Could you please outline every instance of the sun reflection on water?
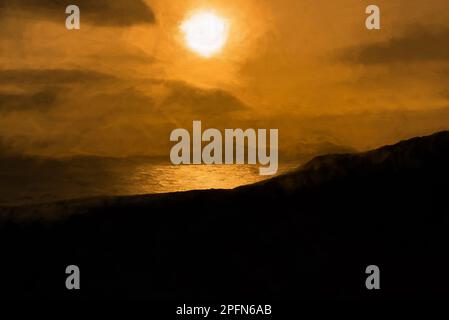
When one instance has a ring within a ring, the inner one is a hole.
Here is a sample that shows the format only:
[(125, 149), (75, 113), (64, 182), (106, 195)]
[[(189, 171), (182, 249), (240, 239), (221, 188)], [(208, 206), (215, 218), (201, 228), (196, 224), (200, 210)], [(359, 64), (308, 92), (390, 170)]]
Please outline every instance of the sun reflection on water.
[[(152, 166), (143, 165), (136, 168), (130, 180), (130, 188), (129, 193), (134, 193), (138, 194), (145, 193), (159, 193), (179, 191), (209, 189), (231, 189), (239, 186), (258, 182), (268, 177), (259, 175), (259, 170), (257, 166), (245, 165), (184, 165), (180, 166), (150, 165)], [(284, 166), (280, 168), (278, 175), (293, 168)]]

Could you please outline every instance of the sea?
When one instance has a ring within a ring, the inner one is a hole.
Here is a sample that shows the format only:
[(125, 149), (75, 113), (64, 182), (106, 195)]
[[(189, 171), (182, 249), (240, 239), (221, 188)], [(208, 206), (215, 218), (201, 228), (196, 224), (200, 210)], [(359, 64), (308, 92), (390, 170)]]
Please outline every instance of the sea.
[[(254, 165), (185, 165), (175, 166), (165, 161), (149, 158), (127, 158), (123, 159), (107, 158), (82, 157), (78, 158), (57, 160), (26, 158), (0, 158), (0, 206), (14, 206), (104, 196), (119, 196), (149, 194), (208, 189), (230, 189), (243, 185), (252, 184), (271, 177), (259, 175), (259, 167)], [(298, 167), (298, 163), (287, 163), (280, 165), (277, 175), (285, 173)]]

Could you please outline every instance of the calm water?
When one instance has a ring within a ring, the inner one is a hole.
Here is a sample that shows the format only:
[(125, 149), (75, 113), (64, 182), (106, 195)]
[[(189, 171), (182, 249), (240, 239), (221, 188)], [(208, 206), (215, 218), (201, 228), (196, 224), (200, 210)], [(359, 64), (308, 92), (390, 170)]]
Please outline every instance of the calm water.
[[(258, 166), (242, 165), (223, 165), (173, 166), (169, 164), (159, 163), (146, 159), (131, 160), (103, 159), (78, 159), (62, 161), (8, 160), (0, 159), (0, 205), (12, 205), (42, 202), (107, 195), (129, 195), (170, 192), (196, 189), (225, 188), (234, 188), (238, 186), (257, 182), (268, 177), (259, 176)], [(295, 168), (297, 164), (281, 165), (278, 175)]]

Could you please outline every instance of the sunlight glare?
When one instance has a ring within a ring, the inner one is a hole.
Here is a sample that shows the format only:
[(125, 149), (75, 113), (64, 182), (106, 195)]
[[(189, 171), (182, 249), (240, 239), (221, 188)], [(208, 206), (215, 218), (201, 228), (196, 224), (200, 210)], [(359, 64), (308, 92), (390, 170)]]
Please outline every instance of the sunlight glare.
[(226, 20), (212, 12), (200, 12), (193, 15), (181, 24), (181, 29), (185, 36), (185, 40), (188, 47), (195, 52), (204, 57), (209, 58), (221, 51), (227, 41), (229, 28), (228, 23)]

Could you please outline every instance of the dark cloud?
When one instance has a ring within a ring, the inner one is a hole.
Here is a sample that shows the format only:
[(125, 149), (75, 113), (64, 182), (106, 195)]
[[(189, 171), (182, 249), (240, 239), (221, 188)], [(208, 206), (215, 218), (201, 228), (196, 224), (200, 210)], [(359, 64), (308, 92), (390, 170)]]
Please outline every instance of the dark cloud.
[(67, 16), (65, 10), (68, 5), (73, 4), (80, 7), (82, 22), (86, 22), (92, 24), (102, 26), (129, 26), (137, 24), (151, 24), (155, 23), (155, 15), (152, 9), (142, 0), (77, 0), (73, 1), (59, 0), (0, 0), (0, 13), (7, 14), (16, 10), (23, 11), (29, 13), (35, 18), (57, 20), (64, 24)]
[[(119, 80), (114, 77), (106, 74), (93, 71), (83, 70), (57, 69), (11, 69), (7, 70), (0, 70), (0, 85), (4, 85), (8, 87), (13, 86), (19, 90), (2, 90), (0, 93), (0, 112), (27, 111), (25, 110), (45, 111), (60, 104), (59, 97), (68, 97), (71, 89), (78, 87), (82, 88), (96, 86), (103, 84), (110, 85)], [(77, 100), (80, 96), (70, 98)]]
[(345, 51), (342, 57), (344, 61), (354, 63), (370, 65), (378, 64), (420, 62), (431, 61), (449, 61), (449, 29), (442, 29), (433, 31), (428, 28), (419, 26), (415, 26), (407, 31), (403, 36), (391, 38), (388, 42), (381, 42), (359, 47), (355, 47)]
[(88, 95), (92, 88), (102, 89), (117, 85), (119, 79), (107, 74), (86, 70), (54, 69), (10, 69), (6, 70), (0, 70), (0, 85), (5, 86), (0, 93), (0, 112), (31, 111), (47, 111), (52, 108), (65, 104), (71, 101), (77, 101), (83, 98), (83, 91)]
[(444, 98), (445, 99), (449, 100), (449, 90), (444, 90), (440, 92), (440, 96)]
[[(123, 64), (124, 61), (128, 64), (142, 64), (146, 65), (154, 63), (158, 61), (154, 57), (147, 54), (142, 51), (128, 52), (117, 52), (120, 50), (114, 50), (113, 52), (104, 50), (106, 51), (98, 53), (87, 55), (86, 57), (97, 64), (113, 65), (116, 64), (116, 65)], [(123, 51), (125, 49), (119, 48)]]
[(155, 103), (153, 98), (135, 89), (125, 89), (114, 93), (103, 93), (94, 95), (91, 97), (87, 97), (83, 102), (85, 105), (91, 107), (92, 110), (96, 109), (100, 111), (103, 110), (106, 114), (102, 115), (101, 111), (96, 113), (101, 115), (102, 123), (106, 117), (116, 118), (117, 117), (132, 118), (150, 115), (154, 112), (154, 107)]
[(110, 75), (93, 71), (81, 70), (59, 69), (11, 69), (7, 70), (0, 70), (0, 84), (31, 85), (37, 85), (41, 86), (48, 85), (79, 84), (94, 82), (98, 83), (101, 82), (109, 82), (115, 80), (116, 78)]
[[(57, 93), (66, 98), (67, 101), (82, 101), (96, 109), (106, 105), (113, 106), (118, 110), (132, 110), (139, 113), (149, 109), (153, 111), (156, 105), (160, 113), (168, 115), (172, 118), (195, 115), (207, 117), (207, 116), (222, 115), (230, 112), (246, 110), (247, 106), (241, 101), (230, 93), (220, 89), (206, 89), (196, 87), (184, 82), (176, 81), (169, 81), (158, 79), (120, 79), (108, 74), (87, 70), (55, 69), (48, 70), (30, 69), (13, 69), (9, 70), (0, 70), (0, 85), (13, 86), (28, 93), (3, 93), (0, 97), (2, 105), (1, 110), (13, 110), (41, 108), (55, 105)], [(155, 86), (164, 86), (168, 93), (164, 95), (154, 94), (157, 96), (151, 97), (141, 92)], [(83, 88), (80, 90), (72, 91), (76, 88)], [(138, 87), (143, 90), (134, 89)], [(156, 103), (155, 99), (161, 102)]]
[(182, 82), (171, 82), (167, 84), (171, 90), (171, 94), (166, 98), (163, 104), (165, 109), (175, 112), (192, 113), (200, 115), (218, 115), (231, 112), (244, 110), (248, 108), (244, 103), (230, 93), (220, 89), (206, 89), (194, 87)]
[(37, 93), (29, 94), (0, 94), (0, 111), (3, 112), (15, 111), (32, 110), (46, 110), (51, 107), (55, 105), (57, 98), (57, 92), (53, 90), (49, 90), (47, 91), (42, 91)]

